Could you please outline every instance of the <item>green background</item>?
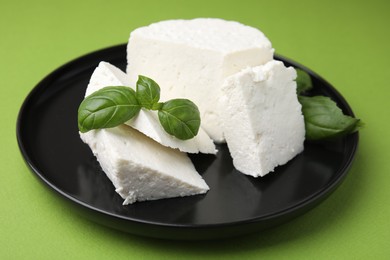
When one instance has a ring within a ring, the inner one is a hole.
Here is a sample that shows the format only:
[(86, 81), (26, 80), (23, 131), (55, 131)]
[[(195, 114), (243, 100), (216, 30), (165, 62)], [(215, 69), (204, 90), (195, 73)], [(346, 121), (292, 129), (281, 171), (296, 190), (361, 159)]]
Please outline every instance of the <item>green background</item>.
[[(10, 1), (0, 0), (0, 85), (1, 91), (0, 142), (1, 183), (0, 190), (1, 207), (0, 218), (0, 259), (154, 259), (269, 259), (383, 259), (390, 256), (390, 232), (389, 228), (390, 210), (388, 200), (390, 193), (389, 113), (390, 39), (390, 1), (250, 1), (246, 0), (224, 1), (201, 0), (193, 1), (114, 1)], [(360, 144), (356, 159), (345, 182), (323, 203), (308, 213), (286, 224), (268, 231), (230, 240), (205, 242), (176, 242), (144, 238), (109, 229), (91, 222), (70, 211), (66, 204), (38, 182), (25, 165), (17, 146), (15, 130), (18, 111), (25, 97), (42, 78), (61, 65), (86, 53), (128, 41), (130, 30), (164, 19), (195, 17), (217, 17), (241, 22), (261, 29), (272, 42), (276, 52), (299, 62), (312, 69), (333, 84), (349, 102), (357, 116), (363, 119), (366, 125), (360, 135)]]

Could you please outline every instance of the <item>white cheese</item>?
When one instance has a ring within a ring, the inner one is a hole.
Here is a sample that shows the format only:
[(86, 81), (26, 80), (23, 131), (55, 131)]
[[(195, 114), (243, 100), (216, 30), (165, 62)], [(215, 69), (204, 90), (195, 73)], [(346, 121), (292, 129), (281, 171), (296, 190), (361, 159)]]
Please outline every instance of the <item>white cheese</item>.
[(296, 88), (296, 72), (292, 67), (286, 68), (281, 61), (270, 61), (264, 65), (245, 69), (227, 79), (222, 87), (221, 107), (224, 131), (227, 144), (232, 157), (235, 168), (245, 174), (256, 177), (264, 175), (274, 170), (276, 166), (285, 164), (303, 150), (303, 145), (305, 133), (304, 121), (300, 104), (297, 99)]
[(205, 193), (210, 189), (205, 182), (195, 169), (191, 161), (185, 154), (173, 149), (163, 146), (134, 129), (126, 125), (122, 125), (115, 128), (94, 130), (80, 134), (82, 140), (87, 143), (96, 157), (105, 173), (112, 182), (116, 191), (124, 200), (124, 205), (133, 203), (137, 201), (153, 200), (165, 198), (179, 197)]
[[(191, 153), (204, 153), (215, 154), (217, 151), (213, 142), (203, 129), (200, 128), (197, 136), (188, 140), (180, 140), (166, 133), (159, 121), (156, 111), (150, 111), (142, 109), (137, 116), (125, 123), (138, 130), (158, 142), (165, 146), (178, 149), (181, 151)], [(118, 68), (106, 62), (100, 62), (98, 66), (93, 73), (86, 91), (86, 96), (106, 86), (135, 86), (135, 83), (131, 84), (127, 75)]]
[(139, 28), (131, 32), (127, 50), (127, 72), (132, 83), (136, 82), (138, 75), (144, 75), (152, 78), (159, 83), (162, 90), (162, 100), (181, 97), (191, 99), (199, 108), (201, 113), (202, 125), (206, 131), (214, 141), (220, 142), (224, 141), (220, 118), (220, 112), (217, 108), (223, 82), (226, 77), (235, 73), (246, 67), (260, 65), (272, 60), (274, 51), (269, 40), (259, 30), (236, 22), (210, 18), (199, 18), (191, 20), (171, 20), (159, 22), (148, 26)]

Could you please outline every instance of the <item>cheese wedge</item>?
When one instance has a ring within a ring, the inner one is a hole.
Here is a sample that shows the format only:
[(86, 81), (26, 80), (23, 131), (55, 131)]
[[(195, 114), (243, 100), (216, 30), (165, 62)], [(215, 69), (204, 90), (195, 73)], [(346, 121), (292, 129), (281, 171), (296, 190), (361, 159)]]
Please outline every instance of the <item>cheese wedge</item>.
[(136, 130), (126, 125), (122, 125), (117, 127), (106, 129), (93, 130), (86, 133), (80, 133), (81, 139), (89, 146), (99, 162), (103, 170), (114, 185), (116, 191), (124, 200), (123, 204), (126, 205), (138, 201), (153, 200), (165, 198), (180, 197), (206, 193), (209, 189), (209, 187), (195, 169), (191, 161), (186, 154), (170, 148), (163, 146)]
[(223, 127), (228, 147), (232, 157), (235, 168), (245, 174), (256, 177), (263, 176), (272, 171), (276, 166), (285, 164), (302, 151), (305, 135), (304, 119), (301, 110), (301, 106), (297, 99), (295, 78), (297, 73), (292, 67), (286, 68), (282, 62), (273, 60), (264, 65), (245, 69), (227, 79), (222, 88), (221, 106)]
[(217, 142), (224, 142), (220, 119), (220, 113), (218, 103), (221, 94), (220, 90), (226, 77), (238, 72), (245, 67), (260, 65), (272, 60), (274, 51), (269, 40), (257, 29), (235, 22), (212, 18), (200, 18), (191, 20), (171, 20), (159, 22), (148, 26), (139, 28), (131, 32), (127, 48), (127, 72), (133, 85), (139, 74), (152, 78), (159, 83), (162, 89), (162, 100), (181, 97), (190, 99), (198, 106), (201, 113), (202, 125), (211, 138)]
[[(202, 128), (199, 129), (198, 135), (191, 139), (187, 140), (180, 140), (166, 133), (159, 121), (156, 111), (151, 111), (142, 109), (137, 116), (125, 123), (136, 129), (163, 145), (169, 147), (178, 149), (183, 152), (194, 153), (199, 153), (216, 154), (217, 151), (213, 142)], [(92, 75), (86, 91), (86, 96), (87, 96), (100, 89), (107, 86), (135, 86), (135, 83), (131, 84), (127, 75), (118, 68), (106, 62), (100, 62), (98, 66), (95, 70)]]

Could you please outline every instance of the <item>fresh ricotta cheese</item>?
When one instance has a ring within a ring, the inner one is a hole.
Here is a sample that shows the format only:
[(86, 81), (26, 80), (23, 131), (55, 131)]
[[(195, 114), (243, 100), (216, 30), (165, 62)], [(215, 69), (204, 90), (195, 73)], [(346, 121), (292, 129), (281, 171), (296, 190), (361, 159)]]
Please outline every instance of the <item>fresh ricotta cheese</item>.
[[(217, 151), (213, 142), (203, 129), (200, 128), (197, 136), (188, 140), (180, 140), (166, 133), (159, 121), (156, 111), (151, 111), (142, 109), (137, 116), (125, 123), (138, 130), (158, 142), (165, 146), (178, 149), (181, 151), (191, 153), (202, 153), (215, 154)], [(128, 76), (118, 68), (106, 62), (100, 62), (98, 66), (95, 70), (92, 75), (86, 91), (86, 96), (87, 96), (100, 89), (107, 86), (135, 86), (135, 83), (131, 83)]]
[(200, 18), (191, 20), (171, 20), (159, 22), (148, 26), (139, 28), (131, 32), (127, 50), (127, 72), (133, 85), (136, 81), (139, 74), (152, 78), (159, 83), (162, 90), (162, 100), (181, 97), (190, 99), (198, 106), (201, 113), (202, 125), (206, 131), (214, 141), (220, 142), (224, 141), (223, 133), (221, 128), (220, 113), (218, 104), (221, 93), (221, 87), (226, 77), (238, 72), (245, 67), (261, 65), (273, 59), (273, 51), (270, 41), (257, 29), (235, 22), (212, 18)]
[(232, 157), (235, 168), (245, 174), (256, 177), (263, 176), (272, 171), (276, 166), (285, 164), (303, 150), (303, 145), (305, 133), (304, 122), (300, 104), (297, 99), (295, 78), (297, 73), (292, 67), (286, 68), (281, 61), (270, 61), (264, 65), (245, 69), (238, 73), (227, 78), (222, 88), (221, 106), (223, 129), (228, 147)]
[(80, 133), (81, 139), (89, 146), (96, 157), (107, 176), (112, 182), (116, 191), (124, 200), (123, 204), (126, 205), (139, 201), (152, 200), (175, 197), (180, 197), (206, 193), (209, 189), (209, 187), (195, 169), (191, 161), (185, 154), (173, 149), (163, 146), (129, 126), (122, 125), (117, 127), (106, 129), (93, 130), (86, 133)]

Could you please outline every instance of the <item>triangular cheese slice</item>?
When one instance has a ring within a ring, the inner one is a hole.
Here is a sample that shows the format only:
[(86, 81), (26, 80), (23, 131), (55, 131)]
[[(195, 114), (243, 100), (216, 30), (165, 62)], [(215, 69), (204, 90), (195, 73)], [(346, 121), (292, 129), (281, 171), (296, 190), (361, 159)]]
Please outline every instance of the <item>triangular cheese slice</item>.
[(209, 190), (209, 187), (195, 169), (191, 161), (186, 154), (174, 149), (163, 146), (136, 130), (126, 125), (122, 125), (117, 127), (106, 129), (93, 130), (86, 133), (80, 133), (81, 139), (89, 146), (96, 157), (107, 176), (112, 182), (116, 191), (124, 200), (124, 205), (133, 203), (137, 201), (153, 200), (165, 198), (179, 197), (205, 193)]
[[(141, 109), (137, 116), (125, 123), (138, 130), (158, 142), (165, 146), (178, 149), (183, 152), (194, 153), (199, 153), (216, 154), (217, 151), (213, 142), (202, 128), (199, 129), (198, 135), (191, 139), (187, 140), (180, 140), (166, 133), (159, 121), (156, 111), (152, 111)], [(86, 96), (87, 96), (100, 89), (107, 86), (126, 86), (131, 87), (130, 81), (126, 74), (116, 67), (106, 62), (100, 62), (98, 67), (95, 70), (92, 75), (86, 91)]]

